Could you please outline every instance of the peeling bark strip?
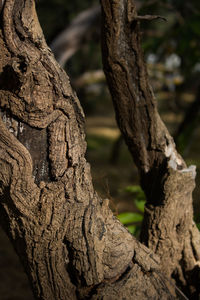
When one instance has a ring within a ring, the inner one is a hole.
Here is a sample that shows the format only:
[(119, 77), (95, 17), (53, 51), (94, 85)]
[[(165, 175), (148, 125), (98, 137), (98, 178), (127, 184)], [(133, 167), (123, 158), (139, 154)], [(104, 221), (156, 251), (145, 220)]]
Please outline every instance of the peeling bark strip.
[(102, 45), (104, 69), (114, 104), (117, 122), (140, 173), (142, 186), (147, 196), (147, 201), (141, 239), (150, 248), (161, 257), (162, 268), (168, 277), (175, 278), (180, 287), (185, 289), (189, 296), (194, 297), (199, 293), (199, 277), (195, 277), (199, 274), (200, 252), (200, 235), (193, 221), (192, 192), (195, 186), (195, 166), (188, 167), (177, 152), (172, 138), (158, 115), (153, 93), (149, 84), (147, 72), (142, 52), (140, 40), (139, 23), (140, 18), (137, 14), (134, 1), (130, 0), (101, 0), (102, 8)]
[[(78, 100), (70, 85), (68, 77), (56, 62), (44, 39), (35, 11), (35, 2), (31, 0), (6, 0), (2, 12), (0, 26), (0, 109), (1, 113), (0, 124), (0, 204), (1, 224), (9, 236), (23, 264), (28, 276), (36, 299), (54, 300), (79, 299), (173, 299), (182, 297), (172, 283), (162, 275), (158, 257), (143, 245), (136, 241), (113, 215), (108, 206), (109, 201), (100, 199), (93, 189), (89, 165), (85, 159), (86, 146), (84, 128), (84, 116)], [(150, 168), (149, 163), (143, 167)], [(188, 181), (191, 176), (188, 171)], [(143, 153), (147, 152), (144, 146)]]

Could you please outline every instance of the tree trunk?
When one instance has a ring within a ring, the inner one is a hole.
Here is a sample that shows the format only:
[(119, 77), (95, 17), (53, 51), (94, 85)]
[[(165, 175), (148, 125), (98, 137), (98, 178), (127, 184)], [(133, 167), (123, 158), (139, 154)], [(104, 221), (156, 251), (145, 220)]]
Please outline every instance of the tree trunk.
[[(93, 188), (89, 165), (85, 159), (86, 146), (84, 128), (84, 115), (76, 95), (72, 90), (68, 77), (56, 62), (44, 39), (35, 11), (35, 0), (5, 0), (1, 11), (0, 34), (0, 107), (1, 111), (0, 126), (0, 204), (1, 222), (22, 262), (30, 281), (36, 299), (60, 300), (73, 299), (166, 299), (185, 298), (182, 294), (168, 278), (162, 274), (158, 256), (137, 241), (131, 235), (113, 215), (108, 206), (109, 201), (100, 199)], [(180, 172), (185, 180), (191, 181), (191, 170), (187, 172)], [(106, 4), (110, 9), (110, 3), (115, 6), (115, 2), (103, 1), (104, 13)], [(149, 165), (144, 164), (144, 170), (151, 170)], [(130, 93), (129, 79), (127, 76), (127, 88)], [(144, 145), (141, 154), (146, 155)], [(122, 110), (121, 118), (127, 117)], [(121, 5), (121, 14), (125, 13)], [(192, 215), (188, 207), (188, 216)], [(147, 221), (151, 221), (150, 212)], [(127, 1), (120, 1), (123, 5)], [(130, 127), (129, 132), (135, 128)], [(141, 144), (141, 139), (137, 142)]]
[(200, 240), (200, 235), (193, 220), (192, 193), (195, 186), (195, 166), (187, 167), (181, 156), (176, 151), (174, 142), (160, 118), (158, 114), (153, 93), (149, 84), (147, 72), (140, 43), (139, 20), (154, 19), (154, 16), (138, 16), (134, 2), (130, 0), (114, 1), (102, 0), (103, 16), (103, 35), (102, 40), (104, 68), (115, 108), (117, 122), (140, 173), (141, 183), (146, 194), (147, 200), (143, 225), (141, 235), (141, 241), (161, 257), (161, 263), (162, 269), (168, 278), (175, 278), (177, 284), (187, 293), (189, 297), (197, 299), (199, 292)]

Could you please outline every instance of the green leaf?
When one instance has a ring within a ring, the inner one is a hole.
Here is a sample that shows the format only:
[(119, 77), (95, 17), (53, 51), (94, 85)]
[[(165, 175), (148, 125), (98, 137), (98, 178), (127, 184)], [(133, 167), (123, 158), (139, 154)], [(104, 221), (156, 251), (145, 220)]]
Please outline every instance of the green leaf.
[(130, 185), (132, 186), (127, 186), (125, 189), (125, 191), (132, 193), (140, 193), (141, 191), (141, 187), (138, 185)]
[(135, 199), (135, 201), (134, 202), (136, 207), (140, 212), (144, 213), (144, 209), (146, 201), (145, 200), (141, 200)]
[(142, 189), (139, 185), (130, 185), (132, 186), (127, 186), (125, 189), (125, 191), (130, 193), (135, 194), (135, 199), (139, 200), (143, 200), (147, 199), (145, 197), (145, 195)]
[(135, 234), (137, 230), (137, 226), (135, 225), (130, 225), (128, 226), (127, 227), (127, 228), (131, 234), (135, 235)]
[(130, 223), (141, 222), (143, 220), (143, 216), (139, 213), (125, 212), (126, 213), (122, 213), (117, 216), (121, 223), (125, 225)]

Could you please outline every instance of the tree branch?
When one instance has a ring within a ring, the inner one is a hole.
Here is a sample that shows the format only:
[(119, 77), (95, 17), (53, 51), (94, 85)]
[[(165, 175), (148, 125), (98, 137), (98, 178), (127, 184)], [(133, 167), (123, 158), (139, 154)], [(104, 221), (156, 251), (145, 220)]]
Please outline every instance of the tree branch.
[(162, 268), (168, 277), (175, 277), (181, 288), (185, 287), (185, 291), (189, 295), (198, 293), (198, 280), (191, 282), (190, 274), (195, 274), (200, 256), (200, 247), (200, 235), (193, 221), (192, 194), (195, 184), (195, 166), (187, 167), (181, 156), (177, 153), (174, 142), (158, 114), (153, 92), (150, 86), (145, 63), (141, 47), (139, 23), (132, 21), (138, 18), (134, 1), (129, 0), (114, 1), (102, 0), (102, 41), (103, 63), (105, 72), (115, 108), (117, 122), (140, 173), (141, 183), (147, 198), (143, 227), (141, 235), (141, 240), (161, 257)]
[(167, 20), (165, 17), (158, 15), (137, 15), (135, 18), (135, 20), (139, 20), (137, 21), (143, 20), (141, 21), (145, 20), (149, 21), (153, 20), (160, 19), (164, 21), (168, 21)]

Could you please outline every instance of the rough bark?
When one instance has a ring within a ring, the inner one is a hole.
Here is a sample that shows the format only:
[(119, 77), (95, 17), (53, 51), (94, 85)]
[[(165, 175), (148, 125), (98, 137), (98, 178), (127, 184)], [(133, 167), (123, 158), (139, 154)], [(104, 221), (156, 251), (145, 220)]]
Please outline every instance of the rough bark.
[[(101, 13), (101, 9), (99, 4), (98, 6), (94, 6), (79, 13), (72, 21), (70, 25), (59, 34), (55, 38), (50, 45), (50, 47), (54, 53), (56, 59), (63, 68), (67, 62), (80, 48), (85, 40), (88, 34), (91, 39), (91, 33), (93, 33), (95, 28), (95, 34), (100, 36), (100, 28), (99, 28)], [(141, 8), (142, 4), (137, 1), (136, 5), (137, 9)], [(148, 5), (148, 3), (145, 4)]]
[(103, 16), (102, 25), (102, 43), (104, 68), (115, 108), (117, 122), (140, 173), (141, 183), (146, 194), (147, 200), (141, 237), (141, 241), (161, 257), (162, 268), (168, 278), (175, 278), (177, 284), (192, 298), (198, 297), (199, 291), (200, 236), (199, 232), (193, 221), (192, 192), (195, 186), (195, 166), (187, 167), (181, 156), (177, 153), (174, 142), (160, 118), (157, 111), (154, 95), (148, 81), (148, 77), (140, 43), (140, 37), (139, 20), (154, 19), (148, 16), (138, 16), (133, 0), (123, 0), (117, 1), (101, 0)]
[(143, 245), (136, 241), (131, 235), (113, 215), (108, 206), (109, 201), (100, 199), (93, 189), (89, 165), (85, 159), (85, 153), (86, 147), (84, 129), (84, 115), (76, 95), (71, 88), (68, 77), (56, 62), (50, 50), (46, 44), (35, 11), (35, 2), (31, 0), (5, 0), (0, 19), (0, 108), (1, 112), (0, 125), (0, 204), (1, 224), (9, 236), (20, 258), (29, 278), (36, 299), (61, 299), (174, 299), (183, 297), (173, 284), (163, 275), (159, 265), (159, 258)]

